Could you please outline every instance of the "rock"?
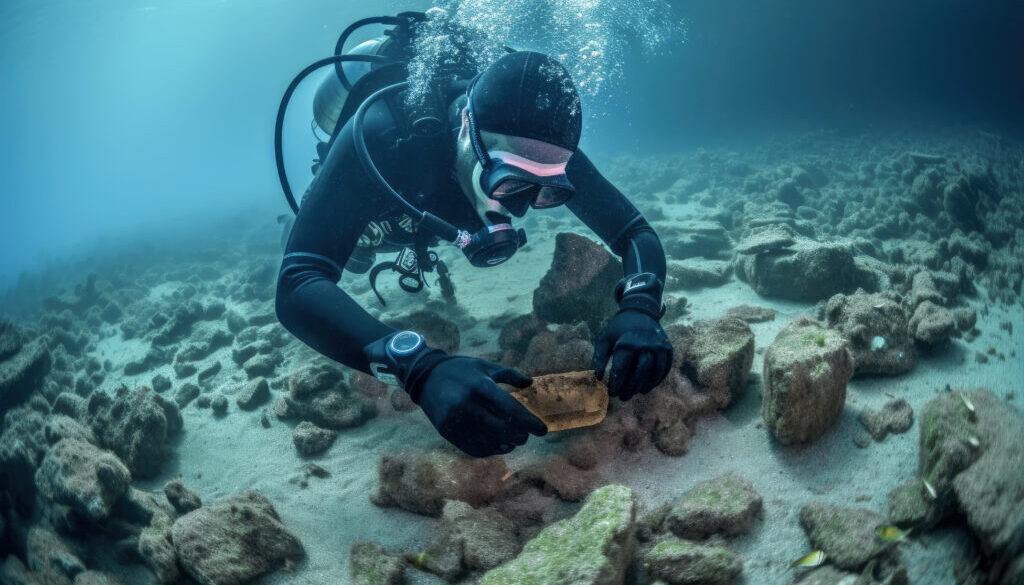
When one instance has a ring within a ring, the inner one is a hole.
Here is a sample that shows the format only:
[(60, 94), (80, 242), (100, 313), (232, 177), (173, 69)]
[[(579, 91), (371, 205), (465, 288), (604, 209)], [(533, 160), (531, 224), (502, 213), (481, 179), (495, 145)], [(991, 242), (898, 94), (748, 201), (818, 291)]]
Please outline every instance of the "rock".
[(580, 469), (574, 466), (564, 456), (554, 455), (545, 458), (537, 463), (520, 470), (517, 476), (522, 481), (539, 485), (549, 492), (553, 492), (559, 499), (569, 502), (582, 501), (593, 489), (598, 477), (595, 471)]
[(242, 387), (237, 394), (236, 399), (236, 403), (242, 410), (254, 410), (267, 402), (270, 398), (269, 384), (265, 378), (260, 377), (251, 380)]
[(734, 248), (738, 254), (750, 255), (788, 248), (795, 243), (793, 230), (784, 224), (774, 224), (755, 229)]
[[(925, 406), (920, 419), (920, 465), (922, 477), (929, 479), (937, 491), (944, 514), (957, 509), (966, 517), (967, 524), (981, 543), (986, 556), (994, 562), (994, 575), (1011, 570), (1011, 560), (1024, 556), (1024, 508), (1019, 503), (1024, 500), (1024, 476), (1019, 472), (1024, 466), (1024, 418), (1014, 407), (987, 390), (979, 389), (970, 391), (954, 391), (938, 396)], [(973, 415), (964, 402), (974, 406)]]
[(790, 444), (816, 440), (839, 417), (845, 402), (847, 381), (852, 377), (854, 367), (852, 355), (844, 338), (837, 332), (826, 329), (823, 323), (801, 316), (781, 331), (766, 352), (764, 360), (764, 392), (762, 416), (767, 426), (781, 443)]
[(841, 293), (854, 292), (858, 287), (873, 291), (877, 286), (877, 276), (856, 264), (850, 245), (835, 243), (821, 243), (810, 240), (799, 240), (790, 248), (765, 252), (754, 255), (741, 255), (737, 257), (736, 270), (738, 278), (748, 283), (759, 295), (798, 301), (814, 302)]
[(167, 439), (177, 433), (182, 427), (182, 419), (177, 406), (145, 386), (134, 391), (122, 386), (116, 392), (112, 400), (95, 394), (89, 403), (89, 422), (101, 446), (111, 450), (119, 456), (135, 477), (154, 478), (160, 471), (163, 462), (168, 456)]
[(202, 384), (204, 384), (214, 377), (221, 369), (221, 364), (219, 361), (215, 361), (197, 373), (197, 381)]
[(916, 363), (916, 352), (908, 323), (907, 313), (901, 303), (883, 294), (868, 294), (860, 292), (852, 295), (838, 294), (829, 299), (824, 312), (824, 316), (828, 326), (841, 332), (849, 342), (854, 361), (855, 374), (900, 374), (910, 371)]
[(76, 575), (72, 585), (122, 585), (122, 581), (109, 574), (91, 570), (88, 570)]
[(46, 454), (35, 476), (35, 481), (41, 495), (50, 503), (69, 506), (73, 511), (92, 521), (98, 522), (107, 519), (115, 503), (128, 488), (131, 477), (128, 469), (114, 454), (82, 441), (71, 439), (64, 439), (55, 444)]
[(976, 205), (978, 201), (978, 195), (971, 187), (966, 177), (962, 175), (955, 180), (948, 182), (944, 190), (942, 203), (943, 208), (955, 225), (967, 231), (976, 230), (981, 232), (985, 226), (976, 213)]
[(176, 583), (181, 579), (181, 574), (174, 545), (171, 540), (171, 528), (174, 521), (168, 513), (155, 513), (146, 528), (139, 535), (138, 552), (144, 563), (154, 574), (161, 583), (168, 584)]
[(297, 561), (306, 555), (300, 540), (284, 526), (269, 500), (257, 492), (249, 490), (200, 508), (179, 518), (171, 527), (171, 540), (182, 568), (202, 585), (240, 585), (268, 573), (285, 564)]
[(191, 383), (185, 383), (176, 391), (174, 399), (179, 408), (184, 408), (191, 402), (198, 397), (201, 391), (198, 385)]
[(915, 339), (929, 345), (935, 345), (945, 342), (956, 330), (956, 320), (952, 312), (945, 308), (937, 305), (930, 301), (923, 301), (915, 310), (909, 324), (910, 329), (913, 333)]
[(170, 379), (166, 376), (162, 374), (158, 374), (152, 378), (151, 382), (153, 390), (159, 393), (162, 393), (170, 389), (172, 386)]
[(166, 346), (181, 340), (191, 333), (193, 325), (204, 318), (205, 309), (200, 303), (194, 300), (188, 300), (177, 305), (169, 318), (153, 338), (154, 344)]
[(516, 527), (496, 510), (489, 508), (474, 509), (463, 501), (449, 501), (444, 505), (440, 528), (426, 548), (422, 563), (423, 568), (439, 575), (449, 581), (453, 581), (463, 575), (466, 570), (491, 569), (515, 557), (520, 552), (520, 545), (516, 538)]
[(554, 331), (543, 330), (532, 338), (518, 367), (523, 373), (532, 376), (555, 374), (585, 370), (590, 367), (593, 351), (593, 345), (590, 339), (589, 329), (583, 322), (575, 326), (564, 324)]
[(879, 410), (865, 409), (860, 416), (860, 421), (869, 432), (874, 440), (882, 442), (889, 433), (901, 434), (910, 429), (913, 423), (913, 409), (905, 399), (896, 399), (888, 402)]
[(942, 305), (946, 302), (944, 296), (939, 292), (932, 274), (926, 270), (921, 270), (914, 274), (910, 294), (910, 298), (912, 307), (916, 307), (925, 301), (929, 301), (938, 305)]
[(717, 542), (699, 543), (673, 538), (666, 538), (657, 543), (643, 555), (641, 562), (644, 569), (650, 576), (662, 579), (667, 583), (673, 585), (723, 585), (731, 581), (741, 573), (743, 568), (742, 559), (736, 554)]
[(319, 427), (312, 423), (307, 421), (303, 421), (293, 430), (293, 443), (301, 455), (305, 456), (309, 456), (321, 453), (327, 450), (337, 438), (338, 432), (334, 430), (326, 429)]
[(538, 318), (553, 323), (573, 323), (579, 321), (587, 322), (591, 330), (599, 330), (601, 324), (615, 312), (616, 304), (611, 292), (622, 276), (621, 263), (600, 245), (585, 237), (569, 233), (559, 233), (556, 237), (552, 263), (533, 295), (533, 309)]
[(762, 307), (747, 305), (742, 305), (731, 308), (726, 312), (725, 317), (737, 318), (747, 323), (758, 323), (775, 321), (776, 312), (772, 309)]
[(377, 415), (378, 411), (375, 405), (367, 401), (357, 394), (345, 383), (343, 374), (336, 366), (325, 364), (319, 364), (301, 368), (292, 373), (288, 380), (289, 393), (281, 399), (275, 409), (278, 416), (283, 419), (295, 419), (312, 422), (319, 427), (336, 430), (358, 426)]
[(750, 483), (734, 473), (729, 473), (700, 484), (673, 504), (665, 519), (668, 529), (681, 538), (700, 539), (713, 535), (735, 536), (749, 532), (756, 517), (762, 509), (762, 499)]
[(661, 223), (656, 226), (667, 255), (672, 259), (679, 260), (701, 256), (707, 258), (717, 258), (730, 247), (730, 241), (725, 229), (721, 224), (714, 221), (692, 221)]
[(67, 438), (74, 439), (92, 444), (97, 444), (97, 440), (91, 429), (82, 425), (75, 420), (65, 415), (52, 415), (47, 418), (44, 433), (45, 438), (48, 445), (53, 445), (63, 439)]
[(669, 333), (679, 370), (697, 385), (705, 389), (712, 397), (718, 408), (723, 408), (729, 404), (734, 396), (746, 387), (754, 355), (754, 335), (749, 326), (741, 320), (727, 317), (711, 321), (699, 321), (690, 326), (670, 326)]
[(518, 362), (526, 352), (531, 340), (540, 333), (547, 330), (547, 326), (534, 313), (530, 313), (512, 318), (502, 326), (498, 338), (498, 345), (502, 350), (511, 351), (516, 356), (513, 361)]
[(728, 282), (732, 274), (732, 264), (728, 261), (697, 258), (681, 260), (670, 260), (667, 267), (666, 290), (691, 289), (720, 286)]
[(59, 584), (70, 583), (85, 570), (85, 564), (81, 558), (81, 551), (68, 540), (63, 539), (50, 529), (38, 524), (28, 529), (25, 546), (27, 550), (27, 563), (33, 577), (42, 583), (55, 585)]
[(210, 405), (214, 416), (221, 417), (225, 416), (229, 406), (227, 398), (221, 394), (216, 394), (211, 400)]
[[(51, 361), (50, 354), (46, 347), (45, 339), (37, 339), (20, 346), (17, 353), (12, 353), (14, 342), (10, 340), (6, 342), (8, 346), (6, 350), (10, 355), (0, 362), (0, 418), (9, 410), (21, 403), (41, 384), (43, 378), (49, 371), (51, 367)], [(7, 338), (13, 335), (8, 328)]]
[(61, 414), (77, 420), (85, 416), (87, 412), (87, 401), (78, 395), (67, 392), (60, 392), (57, 396), (52, 405), (52, 414)]
[(888, 496), (889, 508), (889, 519), (892, 524), (903, 527), (920, 526), (931, 526), (936, 520), (936, 507), (923, 484), (919, 479), (898, 486)]
[(194, 491), (190, 490), (184, 486), (180, 477), (166, 483), (163, 488), (164, 493), (168, 501), (178, 513), (183, 515), (201, 507), (202, 503), (200, 498)]
[(350, 549), (349, 572), (352, 585), (401, 585), (405, 583), (405, 571), (408, 564), (400, 557), (389, 555), (383, 547), (369, 542), (356, 542)]
[(862, 568), (877, 554), (878, 545), (875, 531), (877, 527), (886, 524), (886, 519), (880, 515), (867, 510), (840, 507), (822, 504), (807, 504), (800, 509), (800, 521), (810, 540), (812, 548), (823, 551), (831, 562), (839, 568), (856, 571)]
[(550, 585), (570, 583), (576, 585), (621, 584), (635, 547), (635, 503), (631, 491), (623, 485), (612, 484), (592, 493), (579, 511), (572, 517), (549, 525), (525, 545), (521, 553), (514, 559), (484, 574), (479, 585)]
[(17, 354), (24, 345), (25, 337), (21, 330), (14, 324), (6, 320), (0, 320), (0, 361), (5, 361)]
[(283, 356), (277, 351), (265, 354), (258, 354), (250, 358), (243, 363), (242, 368), (250, 379), (261, 377), (269, 377), (273, 375), (277, 367), (283, 360)]
[(427, 452), (407, 451), (382, 456), (378, 467), (379, 481), (378, 492), (371, 497), (372, 502), (383, 507), (397, 506), (414, 513), (430, 516), (441, 516), (444, 500), (459, 500), (476, 507), (487, 505), (503, 494), (507, 484), (501, 480), (507, 470), (503, 461), (499, 458), (474, 459), (455, 455), (447, 451), (436, 450)]
[(178, 379), (183, 379), (197, 373), (198, 369), (196, 365), (189, 363), (181, 363), (173, 365), (173, 368)]

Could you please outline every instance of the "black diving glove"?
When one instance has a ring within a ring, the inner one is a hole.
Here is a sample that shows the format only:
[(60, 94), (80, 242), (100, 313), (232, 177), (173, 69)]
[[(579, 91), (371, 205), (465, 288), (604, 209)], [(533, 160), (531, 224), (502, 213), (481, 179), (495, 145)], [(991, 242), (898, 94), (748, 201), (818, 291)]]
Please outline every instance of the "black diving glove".
[(525, 389), (533, 380), (516, 370), (476, 358), (461, 356), (451, 356), (433, 365), (428, 373), (417, 376), (419, 382), (407, 389), (442, 437), (469, 455), (477, 457), (508, 453), (518, 446), (525, 444), (529, 435), (543, 436), (547, 431), (546, 425), (496, 383), (502, 383)]
[(526, 442), (529, 434), (541, 436), (547, 433), (547, 426), (496, 383), (502, 383), (525, 389), (533, 380), (516, 370), (476, 358), (449, 355), (438, 349), (427, 346), (419, 333), (403, 331), (378, 340), (364, 347), (371, 371), (382, 381), (403, 386), (415, 403), (419, 405), (441, 436), (469, 455), (479, 457), (507, 453)]
[(658, 385), (667, 375), (672, 363), (672, 346), (659, 321), (661, 315), (660, 286), (653, 274), (644, 273), (624, 278), (616, 289), (616, 297), (619, 301), (620, 310), (610, 321), (595, 342), (592, 367), (598, 379), (602, 378), (610, 358), (612, 365), (608, 380), (609, 394), (626, 401), (639, 393), (646, 393)]

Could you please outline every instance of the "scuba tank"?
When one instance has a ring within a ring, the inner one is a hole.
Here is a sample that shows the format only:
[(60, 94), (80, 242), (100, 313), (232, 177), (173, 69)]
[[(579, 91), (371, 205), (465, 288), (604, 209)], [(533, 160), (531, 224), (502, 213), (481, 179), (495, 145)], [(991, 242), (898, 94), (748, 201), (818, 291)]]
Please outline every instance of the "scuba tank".
[[(326, 76), (321, 82), (315, 93), (313, 103), (313, 110), (314, 122), (319, 129), (329, 136), (333, 134), (352, 85), (346, 88), (338, 74)], [(352, 84), (371, 71), (372, 63), (359, 61), (347, 61), (336, 64), (343, 70), (346, 79)], [(360, 43), (345, 55), (369, 55), (378, 56), (386, 41), (386, 37), (380, 37)]]

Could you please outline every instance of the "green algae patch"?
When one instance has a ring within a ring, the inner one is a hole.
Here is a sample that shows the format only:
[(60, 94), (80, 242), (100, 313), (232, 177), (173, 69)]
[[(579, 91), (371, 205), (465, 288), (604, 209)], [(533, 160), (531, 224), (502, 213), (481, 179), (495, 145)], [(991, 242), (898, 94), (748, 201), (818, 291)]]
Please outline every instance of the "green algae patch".
[(668, 528), (675, 534), (683, 538), (703, 538), (712, 534), (733, 535), (743, 534), (751, 530), (755, 516), (760, 513), (762, 506), (762, 499), (749, 482), (740, 476), (730, 473), (700, 484), (672, 505), (666, 520)]
[(525, 545), (521, 553), (514, 559), (486, 573), (479, 585), (612, 585), (621, 584), (635, 545), (635, 503), (631, 490), (624, 485), (612, 484), (594, 491), (575, 516), (550, 525)]

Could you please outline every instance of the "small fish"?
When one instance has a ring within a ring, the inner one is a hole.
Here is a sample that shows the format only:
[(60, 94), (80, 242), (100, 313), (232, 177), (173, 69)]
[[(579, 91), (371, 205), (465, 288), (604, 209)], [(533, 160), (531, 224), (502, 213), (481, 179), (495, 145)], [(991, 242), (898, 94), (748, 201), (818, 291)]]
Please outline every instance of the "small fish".
[(964, 405), (971, 414), (975, 414), (975, 407), (971, 401), (967, 397), (963, 392), (959, 392), (959, 395)]
[(979, 448), (980, 446), (980, 440), (975, 436), (969, 436), (966, 441), (971, 447), (975, 448)]
[(515, 470), (509, 470), (501, 477), (501, 481), (504, 482), (511, 478), (517, 471)]
[(926, 479), (922, 477), (922, 482), (925, 488), (927, 493), (932, 500), (937, 499), (937, 492), (933, 485)]
[(798, 559), (791, 564), (789, 568), (804, 567), (817, 567), (824, 563), (827, 557), (823, 551), (816, 550)]
[(896, 526), (889, 525), (885, 526), (880, 526), (876, 528), (876, 533), (880, 539), (886, 542), (891, 542), (903, 540), (908, 536), (909, 531), (905, 532)]
[(873, 306), (874, 309), (879, 310), (885, 307), (885, 303), (880, 303)]

